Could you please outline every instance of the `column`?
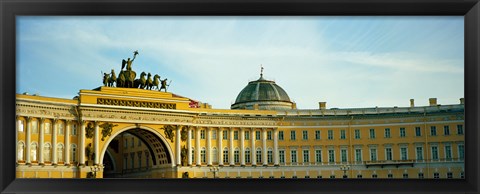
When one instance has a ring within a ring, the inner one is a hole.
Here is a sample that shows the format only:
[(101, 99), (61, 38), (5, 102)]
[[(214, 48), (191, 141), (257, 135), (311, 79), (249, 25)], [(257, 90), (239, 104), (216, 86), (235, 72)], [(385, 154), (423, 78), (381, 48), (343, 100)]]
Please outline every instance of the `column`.
[(70, 135), (71, 125), (71, 121), (66, 121), (66, 129), (64, 139), (65, 144), (64, 147), (65, 161), (65, 165), (69, 165), (70, 161)]
[(266, 141), (267, 137), (267, 133), (266, 128), (262, 128), (262, 147), (263, 145), (262, 150), (262, 162), (264, 166), (267, 166), (268, 165), (267, 150), (267, 143)]
[(55, 119), (54, 121), (53, 130), (51, 135), (52, 139), (52, 151), (51, 149), (52, 157), (52, 163), (53, 165), (57, 164), (57, 150), (56, 152), (57, 146), (57, 138), (58, 124), (59, 120)]
[(223, 160), (223, 149), (222, 142), (223, 136), (223, 132), (222, 128), (219, 127), (218, 130), (218, 151), (219, 151), (218, 155), (219, 159), (218, 158), (219, 162), (219, 166), (223, 166), (224, 165)]
[(31, 117), (27, 117), (26, 120), (27, 120), (26, 139), (25, 151), (26, 153), (26, 164), (30, 164), (31, 162), (31, 130)]
[(273, 132), (274, 144), (274, 151), (273, 155), (274, 159), (274, 164), (275, 166), (279, 166), (278, 145), (278, 128), (274, 128)]
[(210, 166), (212, 165), (211, 148), (211, 129), (212, 128), (208, 127), (206, 129), (206, 136), (207, 144), (206, 149), (207, 165)]
[(201, 155), (200, 138), (200, 127), (195, 127), (196, 134), (195, 139), (196, 139), (195, 142), (196, 146), (195, 147), (196, 161), (196, 165), (199, 166), (201, 165)]
[(39, 150), (39, 164), (44, 164), (44, 136), (45, 130), (44, 132), (45, 124), (45, 120), (44, 118), (40, 118), (40, 122), (39, 137), (39, 146), (38, 144)]
[(192, 153), (191, 146), (192, 148), (191, 141), (192, 130), (190, 125), (188, 128), (187, 145), (187, 162), (188, 166), (191, 166), (192, 164), (192, 158), (191, 151)]
[(229, 128), (230, 137), (229, 142), (229, 146), (230, 146), (228, 154), (229, 154), (229, 162), (230, 166), (234, 166), (235, 165), (234, 160), (234, 132), (233, 128)]
[(87, 124), (86, 120), (81, 122), (81, 127), (79, 137), (79, 148), (78, 146), (79, 152), (79, 164), (81, 165), (85, 165), (85, 130), (86, 130), (85, 128)]
[(251, 128), (251, 158), (252, 166), (256, 166), (256, 153), (255, 142), (256, 136), (254, 128)]
[(181, 147), (180, 142), (181, 144), (181, 139), (180, 135), (181, 137), (180, 130), (181, 126), (179, 125), (177, 125), (175, 135), (176, 141), (175, 139), (176, 159), (176, 164), (177, 166), (181, 166)]
[(244, 145), (245, 137), (245, 133), (244, 128), (240, 128), (240, 160), (241, 166), (245, 166), (245, 150)]
[(99, 122), (96, 121), (95, 123), (94, 140), (94, 155), (95, 153), (94, 160), (94, 164), (97, 165), (99, 164)]

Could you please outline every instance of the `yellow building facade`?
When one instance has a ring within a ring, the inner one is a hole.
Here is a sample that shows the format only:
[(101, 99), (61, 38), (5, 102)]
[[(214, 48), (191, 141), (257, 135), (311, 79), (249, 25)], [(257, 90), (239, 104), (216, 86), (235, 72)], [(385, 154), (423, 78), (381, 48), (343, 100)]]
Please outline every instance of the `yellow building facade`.
[(430, 106), (415, 106), (412, 99), (410, 107), (386, 107), (343, 109), (327, 109), (325, 102), (320, 102), (318, 109), (297, 109), (283, 90), (272, 81), (261, 78), (251, 82), (240, 93), (231, 109), (213, 109), (209, 106), (172, 93), (134, 88), (100, 87), (92, 90), (80, 90), (79, 95), (73, 99), (64, 99), (24, 94), (16, 94), (17, 164), (16, 168), (17, 178), (119, 178), (123, 177), (144, 178), (358, 178), (464, 178), (464, 99), (460, 99), (458, 104), (448, 105), (438, 105), (435, 98), (430, 98)]

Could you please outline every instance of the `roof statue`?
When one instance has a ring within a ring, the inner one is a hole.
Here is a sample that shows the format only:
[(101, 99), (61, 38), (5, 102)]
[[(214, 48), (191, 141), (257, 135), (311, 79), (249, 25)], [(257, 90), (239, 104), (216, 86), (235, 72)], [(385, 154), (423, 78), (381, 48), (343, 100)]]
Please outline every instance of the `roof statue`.
[[(165, 89), (165, 93), (170, 84), (166, 84), (167, 79), (161, 80), (159, 75), (156, 73), (152, 80), (152, 74), (143, 72), (140, 74), (140, 78), (136, 79), (136, 72), (132, 68), (132, 64), (136, 57), (139, 53), (137, 49), (133, 53), (133, 58), (122, 59), (122, 65), (119, 73), (117, 78), (114, 70), (112, 69), (110, 74), (104, 73), (102, 71), (103, 80), (102, 84), (106, 87), (132, 88), (136, 88), (150, 90), (154, 90), (161, 91), (161, 89)], [(148, 79), (144, 77), (148, 75)], [(161, 87), (158, 86), (161, 84)]]

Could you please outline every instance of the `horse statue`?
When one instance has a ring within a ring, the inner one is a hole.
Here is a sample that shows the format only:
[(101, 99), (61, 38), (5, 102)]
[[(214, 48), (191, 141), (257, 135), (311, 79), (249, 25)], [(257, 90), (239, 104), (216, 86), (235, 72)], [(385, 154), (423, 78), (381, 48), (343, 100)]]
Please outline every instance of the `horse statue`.
[(108, 80), (108, 87), (113, 87), (115, 82), (116, 82), (117, 78), (115, 74), (115, 72), (112, 68), (109, 79)]
[(125, 83), (126, 80), (124, 75), (124, 71), (121, 71), (118, 76), (116, 83), (116, 87), (124, 87)]
[(145, 79), (146, 74), (147, 73), (143, 72), (140, 74), (140, 78), (135, 80), (134, 83), (134, 87), (137, 88), (144, 89), (146, 85), (146, 77)]
[(151, 77), (151, 73), (148, 73), (148, 75), (146, 87), (147, 90), (151, 90), (153, 83), (153, 81)]
[(123, 71), (124, 78), (125, 80), (124, 87), (128, 88), (132, 88), (134, 87), (134, 83), (136, 75), (136, 72), (135, 71), (127, 70), (125, 71)]
[(160, 78), (161, 77), (157, 74), (156, 73), (153, 79), (153, 83), (152, 88), (155, 87), (157, 91), (159, 88), (160, 80), (159, 82)]

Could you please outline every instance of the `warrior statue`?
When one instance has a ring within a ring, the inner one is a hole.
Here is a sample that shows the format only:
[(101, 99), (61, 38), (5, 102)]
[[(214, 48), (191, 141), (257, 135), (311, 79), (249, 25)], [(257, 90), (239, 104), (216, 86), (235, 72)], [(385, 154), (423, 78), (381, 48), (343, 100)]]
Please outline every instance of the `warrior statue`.
[(115, 82), (116, 82), (117, 78), (115, 74), (115, 72), (112, 68), (109, 79), (108, 80), (108, 87), (113, 87)]
[(109, 74), (105, 73), (103, 73), (103, 82), (104, 86), (108, 86), (108, 83), (110, 78)]
[(167, 89), (170, 84), (167, 84), (167, 78), (163, 80), (161, 80), (161, 88), (158, 90), (161, 91), (163, 89), (165, 89), (165, 92), (167, 92)]

